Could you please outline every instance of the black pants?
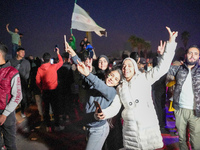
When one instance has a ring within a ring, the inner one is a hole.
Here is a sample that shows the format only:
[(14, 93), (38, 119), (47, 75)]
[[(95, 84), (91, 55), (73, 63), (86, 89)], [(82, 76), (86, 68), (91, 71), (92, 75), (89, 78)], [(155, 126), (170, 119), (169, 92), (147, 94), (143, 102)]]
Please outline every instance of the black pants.
[(153, 90), (152, 92), (154, 104), (157, 115), (158, 116), (159, 124), (161, 128), (165, 128), (166, 124), (166, 111), (165, 107), (166, 101), (166, 93), (162, 91), (158, 92), (160, 91), (157, 91)]
[(0, 148), (5, 145), (7, 149), (8, 150), (14, 150), (18, 149), (16, 147), (16, 124), (15, 111), (14, 111), (8, 116), (7, 116), (6, 120), (2, 126), (0, 126), (0, 134), (4, 135), (3, 136), (3, 137), (4, 138), (0, 137)]
[(44, 104), (45, 109), (44, 112), (44, 120), (45, 122), (47, 127), (49, 127), (51, 125), (49, 112), (50, 106), (51, 105), (54, 116), (55, 126), (58, 126), (59, 124), (59, 110), (57, 102), (58, 96), (57, 90), (44, 90), (43, 93), (42, 97)]
[(26, 109), (28, 104), (27, 103), (27, 95), (28, 89), (27, 91), (28, 86), (23, 84), (22, 87), (22, 94), (21, 107), (21, 113), (24, 114), (25, 109)]

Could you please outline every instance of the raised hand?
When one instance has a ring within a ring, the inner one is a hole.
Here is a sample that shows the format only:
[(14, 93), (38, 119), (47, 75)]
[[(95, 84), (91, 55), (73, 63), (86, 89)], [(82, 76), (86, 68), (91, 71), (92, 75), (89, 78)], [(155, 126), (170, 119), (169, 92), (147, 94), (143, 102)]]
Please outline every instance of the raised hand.
[(178, 31), (173, 31), (173, 33), (169, 27), (166, 27), (167, 31), (168, 29), (169, 37), (169, 42), (175, 42), (175, 40), (178, 35)]
[(67, 41), (66, 44), (65, 42), (66, 47), (65, 51), (69, 53), (72, 57), (76, 55), (75, 51), (71, 48), (71, 45), (70, 47)]
[(8, 29), (9, 24), (6, 25), (6, 29), (9, 33), (9, 27)]
[(166, 42), (163, 43), (161, 39), (160, 41), (160, 44), (157, 49), (157, 53), (161, 55), (163, 55), (165, 48)]
[(89, 71), (87, 67), (86, 67), (84, 63), (80, 62), (77, 60), (78, 64), (77, 63), (77, 68), (80, 73), (85, 76), (88, 76), (90, 72)]
[(57, 56), (59, 53), (59, 48), (54, 48), (54, 52), (57, 52)]

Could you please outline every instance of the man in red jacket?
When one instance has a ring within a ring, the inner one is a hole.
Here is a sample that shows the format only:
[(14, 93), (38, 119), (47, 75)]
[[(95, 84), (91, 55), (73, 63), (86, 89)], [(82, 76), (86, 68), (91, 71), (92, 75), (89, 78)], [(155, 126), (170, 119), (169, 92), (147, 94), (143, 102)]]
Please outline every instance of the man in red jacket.
[(21, 84), (20, 78), (18, 70), (11, 66), (10, 61), (6, 62), (5, 58), (8, 51), (7, 47), (4, 44), (0, 43), (0, 135), (2, 136), (0, 139), (0, 150), (4, 143), (6, 148), (7, 149), (11, 150), (16, 150), (16, 126), (15, 109), (22, 99)]
[(59, 53), (59, 48), (56, 48), (56, 51), (58, 56), (59, 62), (54, 64), (51, 64), (50, 62), (51, 56), (49, 53), (45, 53), (43, 54), (44, 64), (41, 65), (38, 69), (36, 77), (36, 83), (38, 87), (39, 87), (42, 93), (42, 98), (43, 100), (45, 105), (44, 118), (45, 124), (46, 122), (47, 131), (50, 131), (51, 127), (50, 126), (51, 121), (50, 123), (49, 108), (51, 104), (51, 106), (53, 111), (55, 123), (55, 128), (59, 127), (59, 115), (56, 100), (58, 96), (57, 97), (57, 93), (56, 89), (58, 84), (57, 70), (63, 65), (63, 61), (61, 56)]

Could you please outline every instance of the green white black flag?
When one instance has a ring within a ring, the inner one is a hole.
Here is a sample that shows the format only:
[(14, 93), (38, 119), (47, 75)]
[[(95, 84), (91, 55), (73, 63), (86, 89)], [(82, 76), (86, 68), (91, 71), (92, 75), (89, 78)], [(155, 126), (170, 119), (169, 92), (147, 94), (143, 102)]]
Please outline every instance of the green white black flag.
[(97, 25), (93, 19), (89, 16), (87, 12), (78, 5), (75, 2), (74, 10), (72, 16), (72, 20), (71, 27), (72, 29), (76, 29), (82, 31), (90, 32), (94, 31), (97, 35), (102, 36), (104, 35), (107, 36), (107, 34), (104, 28), (101, 27)]

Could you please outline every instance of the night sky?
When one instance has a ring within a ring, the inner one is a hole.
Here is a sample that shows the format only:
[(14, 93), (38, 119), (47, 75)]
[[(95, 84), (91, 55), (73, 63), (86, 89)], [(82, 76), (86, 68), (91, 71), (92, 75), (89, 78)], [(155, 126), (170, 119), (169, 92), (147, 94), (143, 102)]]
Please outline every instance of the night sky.
[[(100, 37), (93, 32), (92, 35), (92, 43), (98, 57), (101, 54), (111, 55), (115, 52), (127, 49), (127, 44), (128, 39), (132, 34), (142, 38), (147, 41), (151, 41), (152, 49), (154, 52), (160, 40), (168, 40), (168, 33), (164, 26), (168, 26), (173, 30), (179, 31), (179, 35), (177, 39), (178, 47), (183, 47), (180, 34), (184, 31), (188, 31), (191, 36), (188, 45), (195, 44), (200, 44), (200, 0), (77, 0), (77, 4), (89, 13), (91, 17), (98, 25), (106, 29), (109, 37)], [(74, 0), (61, 0), (57, 1), (53, 0), (42, 0), (38, 1), (34, 0), (1, 0), (0, 5), (0, 41), (4, 42), (9, 47), (9, 53), (11, 53), (11, 37), (6, 30), (6, 23), (10, 24), (9, 29), (13, 32), (15, 27), (19, 27), (20, 33), (24, 34), (22, 41), (22, 45), (26, 50), (26, 56), (31, 55), (41, 57), (44, 52), (49, 52), (54, 56), (56, 56), (53, 49), (56, 44), (59, 44), (61, 51), (63, 51), (63, 35), (66, 34), (68, 39), (70, 35), (71, 20), (74, 4)], [(79, 45), (80, 41), (85, 37), (85, 32), (73, 30), (73, 33), (76, 38), (78, 51), (80, 49)]]

